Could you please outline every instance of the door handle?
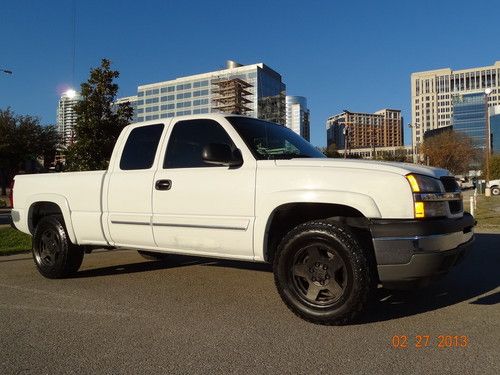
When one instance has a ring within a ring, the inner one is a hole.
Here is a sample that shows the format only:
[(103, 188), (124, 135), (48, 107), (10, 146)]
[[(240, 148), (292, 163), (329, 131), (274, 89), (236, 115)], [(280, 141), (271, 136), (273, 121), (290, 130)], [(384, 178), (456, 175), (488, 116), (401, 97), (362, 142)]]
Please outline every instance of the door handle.
[(170, 190), (170, 189), (172, 185), (172, 181), (168, 179), (164, 180), (157, 180), (155, 183), (155, 189), (158, 190)]

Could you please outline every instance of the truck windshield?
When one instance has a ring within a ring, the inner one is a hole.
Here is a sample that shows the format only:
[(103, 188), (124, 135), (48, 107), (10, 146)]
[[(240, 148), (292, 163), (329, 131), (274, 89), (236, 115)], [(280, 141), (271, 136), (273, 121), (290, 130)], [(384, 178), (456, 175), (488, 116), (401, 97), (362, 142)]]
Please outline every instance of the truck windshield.
[(308, 142), (287, 127), (261, 120), (251, 118), (234, 116), (236, 117), (226, 117), (242, 138), (257, 160), (281, 159), (304, 158), (324, 158), (325, 156)]

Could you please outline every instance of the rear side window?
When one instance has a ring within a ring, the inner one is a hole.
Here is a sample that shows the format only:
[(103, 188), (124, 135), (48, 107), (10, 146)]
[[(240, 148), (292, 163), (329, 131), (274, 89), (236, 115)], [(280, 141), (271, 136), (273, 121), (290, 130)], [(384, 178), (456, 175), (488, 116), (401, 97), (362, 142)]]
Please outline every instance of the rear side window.
[(131, 131), (124, 147), (120, 162), (120, 170), (129, 170), (148, 169), (152, 167), (159, 142), (164, 126), (163, 124), (156, 124), (158, 125), (153, 125), (138, 127)]
[(229, 136), (220, 124), (213, 120), (203, 119), (198, 120), (187, 120), (176, 123), (171, 133), (163, 166), (163, 168), (188, 168), (213, 167), (214, 165), (205, 163), (202, 159), (202, 151), (204, 147), (210, 143), (221, 143), (228, 144), (234, 152), (236, 147)]

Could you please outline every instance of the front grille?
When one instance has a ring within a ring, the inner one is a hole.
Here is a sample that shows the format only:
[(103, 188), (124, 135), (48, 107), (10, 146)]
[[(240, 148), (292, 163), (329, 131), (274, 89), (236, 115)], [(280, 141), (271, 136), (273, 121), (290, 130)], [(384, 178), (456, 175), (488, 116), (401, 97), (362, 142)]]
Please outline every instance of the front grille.
[[(460, 191), (460, 188), (458, 184), (453, 176), (444, 176), (440, 178), (440, 179), (444, 187), (446, 192), (456, 192)], [(463, 204), (462, 200), (458, 200), (454, 201), (448, 201), (450, 212), (453, 214), (457, 214), (463, 211)]]

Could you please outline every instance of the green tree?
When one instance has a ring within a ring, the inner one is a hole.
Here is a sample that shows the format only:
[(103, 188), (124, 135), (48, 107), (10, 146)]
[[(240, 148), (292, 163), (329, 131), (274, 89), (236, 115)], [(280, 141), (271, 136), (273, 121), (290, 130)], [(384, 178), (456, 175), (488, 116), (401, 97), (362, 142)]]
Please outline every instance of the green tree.
[(16, 115), (9, 107), (5, 110), (0, 110), (0, 177), (1, 189), (3, 196), (6, 192), (6, 187), (10, 184), (12, 177), (22, 169), (27, 161), (36, 161), (43, 158), (45, 168), (48, 168), (50, 164), (54, 159), (57, 144), (59, 143), (59, 136), (54, 126), (41, 126), (39, 118), (27, 115)]
[(409, 159), (404, 148), (400, 147), (402, 148), (397, 148), (394, 153), (387, 151), (377, 151), (376, 154), (376, 159), (379, 160), (390, 161), (405, 162)]
[(428, 160), (430, 165), (447, 169), (456, 174), (466, 174), (473, 162), (477, 163), (478, 153), (473, 144), (471, 138), (461, 133), (449, 130), (428, 138), (423, 143), (421, 147), (421, 151)]
[(323, 154), (329, 158), (339, 158), (343, 157), (338, 151), (336, 144), (330, 144), (330, 146), (329, 146), (323, 150), (322, 149)]
[(73, 171), (96, 170), (106, 169), (117, 138), (124, 127), (130, 123), (133, 115), (133, 109), (128, 102), (114, 105), (119, 86), (113, 80), (119, 77), (119, 72), (111, 69), (111, 62), (106, 59), (102, 59), (100, 67), (91, 69), (88, 81), (81, 84), (81, 92), (82, 100), (75, 105), (76, 121), (74, 129), (75, 142), (68, 147), (66, 158), (66, 168)]
[[(489, 162), (490, 168), (490, 179), (500, 179), (500, 154), (495, 154), (490, 157), (490, 164)], [(483, 176), (486, 176), (485, 172), (483, 172)]]

